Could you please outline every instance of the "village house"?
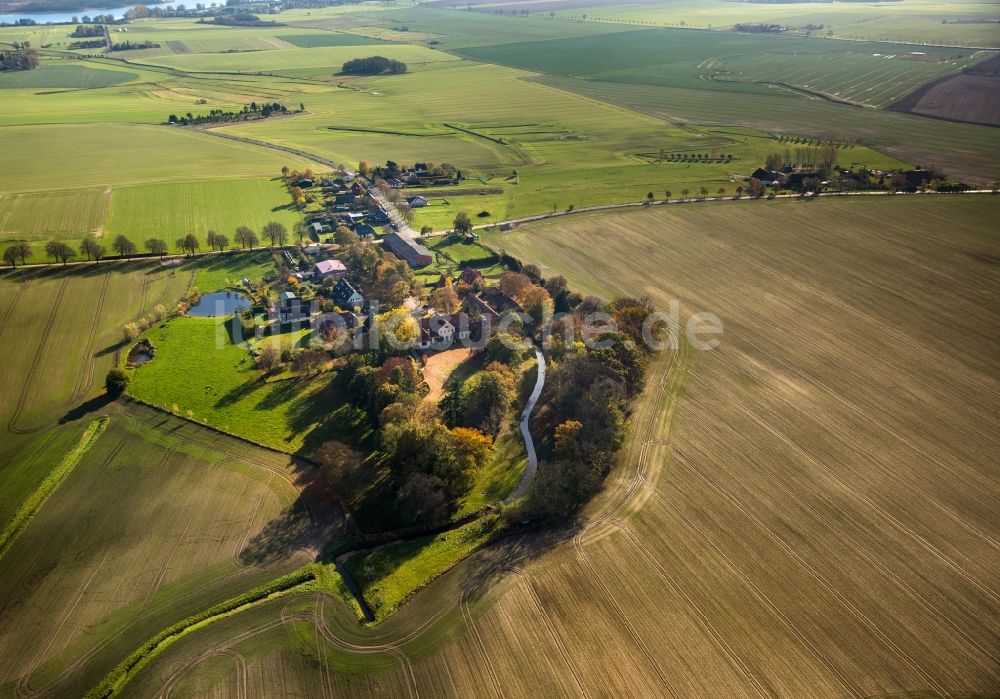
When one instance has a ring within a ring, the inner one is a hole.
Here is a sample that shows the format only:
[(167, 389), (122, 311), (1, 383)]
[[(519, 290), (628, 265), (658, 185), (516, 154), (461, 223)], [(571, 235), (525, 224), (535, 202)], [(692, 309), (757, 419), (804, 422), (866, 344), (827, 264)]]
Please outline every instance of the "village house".
[(280, 323), (286, 323), (301, 320), (308, 318), (310, 314), (309, 304), (294, 293), (290, 291), (284, 291), (279, 294), (277, 311)]
[(397, 232), (393, 232), (385, 237), (383, 241), (388, 250), (401, 259), (404, 260), (413, 267), (423, 267), (431, 264), (433, 260), (430, 250), (410, 238), (402, 236)]
[(346, 309), (350, 309), (364, 304), (364, 298), (346, 279), (341, 278), (332, 290), (332, 295), (335, 302), (339, 307)]
[(316, 276), (321, 279), (330, 276), (340, 276), (346, 273), (347, 269), (342, 261), (335, 259), (319, 261), (314, 268)]
[(420, 336), (416, 343), (416, 348), (425, 350), (432, 349), (444, 349), (449, 347), (454, 343), (469, 339), (472, 334), (474, 324), (466, 313), (446, 314), (434, 313), (419, 320)]
[(408, 205), (412, 208), (420, 208), (428, 206), (428, 201), (424, 196), (417, 196), (411, 197), (406, 200)]
[(485, 285), (485, 278), (480, 272), (472, 268), (467, 267), (462, 272), (459, 278), (459, 281), (473, 287), (481, 287)]

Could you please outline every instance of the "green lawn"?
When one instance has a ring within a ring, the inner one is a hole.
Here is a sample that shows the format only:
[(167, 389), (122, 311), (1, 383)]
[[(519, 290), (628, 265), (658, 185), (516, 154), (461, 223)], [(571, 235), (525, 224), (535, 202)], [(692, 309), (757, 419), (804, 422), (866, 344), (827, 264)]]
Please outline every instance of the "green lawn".
[[(361, 430), (358, 417), (348, 408), (341, 406), (329, 386), (333, 374), (264, 381), (255, 369), (247, 345), (232, 344), (224, 319), (210, 318), (176, 317), (149, 330), (145, 335), (156, 347), (156, 357), (133, 371), (130, 393), (147, 402), (217, 428), (284, 451), (295, 452), (316, 447), (327, 436), (342, 430)], [(277, 340), (284, 348), (301, 344), (308, 330), (280, 335)]]
[(199, 258), (184, 265), (195, 270), (194, 286), (203, 293), (240, 285), (242, 279), (247, 278), (256, 284), (263, 277), (276, 271), (272, 253), (266, 249), (250, 252), (237, 252)]
[(498, 531), (499, 521), (496, 517), (488, 517), (441, 534), (424, 537), (348, 558), (345, 563), (348, 572), (359, 586), (375, 617), (376, 622), (382, 621), (392, 614), (418, 590), (436, 576), (441, 574), (488, 541)]

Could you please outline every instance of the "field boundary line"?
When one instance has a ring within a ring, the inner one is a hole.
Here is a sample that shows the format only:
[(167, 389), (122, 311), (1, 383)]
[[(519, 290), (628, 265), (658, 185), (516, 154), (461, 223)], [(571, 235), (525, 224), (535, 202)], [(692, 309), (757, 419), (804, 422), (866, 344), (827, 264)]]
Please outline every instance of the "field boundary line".
[(0, 534), (0, 560), (10, 548), (47, 500), (65, 480), (104, 431), (111, 418), (105, 416), (91, 422), (84, 431), (77, 443), (24, 502), (19, 507), (12, 519)]

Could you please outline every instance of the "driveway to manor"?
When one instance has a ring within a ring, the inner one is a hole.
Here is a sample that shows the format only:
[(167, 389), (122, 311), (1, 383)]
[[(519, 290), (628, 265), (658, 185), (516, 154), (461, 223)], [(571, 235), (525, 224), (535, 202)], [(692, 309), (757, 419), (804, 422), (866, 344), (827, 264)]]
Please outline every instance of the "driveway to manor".
[(525, 472), (516, 490), (504, 500), (504, 504), (508, 504), (524, 496), (534, 479), (537, 471), (538, 464), (537, 457), (532, 437), (529, 430), (530, 417), (544, 386), (546, 366), (544, 356), (540, 349), (534, 348), (537, 361), (537, 372), (536, 383), (529, 397), (521, 417), (520, 428), (525, 443), (528, 460)]

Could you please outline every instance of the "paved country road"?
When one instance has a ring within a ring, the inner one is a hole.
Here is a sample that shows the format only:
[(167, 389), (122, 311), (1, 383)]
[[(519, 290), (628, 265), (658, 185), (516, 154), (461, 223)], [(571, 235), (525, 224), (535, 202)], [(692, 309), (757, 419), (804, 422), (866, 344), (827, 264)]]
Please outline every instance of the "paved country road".
[(524, 439), (528, 458), (527, 468), (516, 490), (503, 502), (509, 504), (526, 494), (536, 474), (538, 465), (537, 457), (529, 427), (530, 417), (544, 386), (546, 365), (544, 357), (540, 349), (536, 348), (535, 352), (538, 371), (535, 385), (524, 409), (520, 424), (520, 430)]

